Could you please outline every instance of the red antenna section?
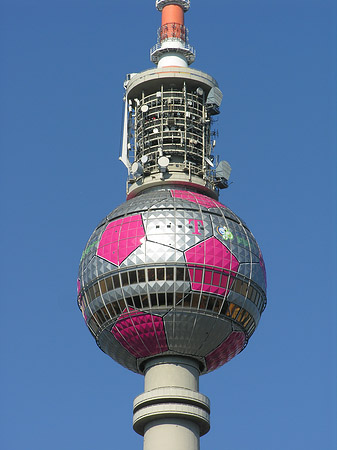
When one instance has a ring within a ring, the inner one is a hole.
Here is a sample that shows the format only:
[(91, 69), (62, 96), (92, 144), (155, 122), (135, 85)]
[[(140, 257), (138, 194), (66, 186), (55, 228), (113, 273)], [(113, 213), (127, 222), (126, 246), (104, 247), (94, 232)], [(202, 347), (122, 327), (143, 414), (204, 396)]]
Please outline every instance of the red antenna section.
[(188, 31), (184, 24), (184, 14), (189, 8), (190, 4), (190, 0), (156, 0), (156, 8), (162, 13), (161, 27), (158, 31), (158, 37), (157, 44), (151, 50), (151, 60), (160, 67), (167, 67), (171, 66), (186, 67), (194, 61), (195, 57), (195, 51), (188, 43)]
[(184, 11), (183, 9), (180, 5), (172, 4), (164, 7), (162, 11), (162, 25), (168, 24), (171, 23), (176, 23), (182, 25), (184, 25)]
[(186, 37), (186, 33), (184, 25), (184, 10), (180, 5), (172, 4), (164, 7), (162, 11), (162, 25), (160, 31), (160, 36), (161, 42), (166, 39), (171, 38), (175, 38), (183, 40), (185, 43)]

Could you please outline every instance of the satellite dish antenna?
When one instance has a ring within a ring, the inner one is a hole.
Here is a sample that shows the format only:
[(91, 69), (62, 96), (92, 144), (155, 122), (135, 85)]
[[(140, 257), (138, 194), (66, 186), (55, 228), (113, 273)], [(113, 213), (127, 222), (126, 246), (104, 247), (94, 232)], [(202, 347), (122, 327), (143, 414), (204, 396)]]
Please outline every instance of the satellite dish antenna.
[(142, 175), (143, 173), (143, 168), (140, 163), (136, 162), (134, 162), (131, 167), (131, 172), (134, 177), (137, 177)]
[(141, 161), (143, 165), (144, 164), (147, 163), (148, 159), (148, 156), (144, 155), (141, 157)]
[(167, 167), (169, 164), (169, 158), (165, 156), (161, 156), (158, 160), (158, 165), (160, 169), (161, 172), (166, 172), (167, 168)]
[(214, 167), (214, 166), (213, 162), (208, 158), (206, 157), (204, 158), (208, 165), (212, 167)]
[(148, 111), (149, 107), (146, 105), (142, 105), (141, 107), (141, 111), (144, 113), (146, 113)]

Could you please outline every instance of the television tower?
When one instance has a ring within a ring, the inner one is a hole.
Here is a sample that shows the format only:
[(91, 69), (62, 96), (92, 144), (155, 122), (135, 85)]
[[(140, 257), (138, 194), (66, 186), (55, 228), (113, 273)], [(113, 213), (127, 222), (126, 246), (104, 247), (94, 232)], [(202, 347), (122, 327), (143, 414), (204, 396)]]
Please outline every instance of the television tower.
[(198, 389), (199, 376), (212, 371), (226, 363), (244, 349), (256, 328), (266, 304), (266, 275), (262, 254), (254, 237), (242, 220), (227, 207), (218, 201), (219, 190), (227, 188), (231, 169), (229, 164), (214, 156), (215, 138), (213, 119), (219, 112), (222, 94), (215, 79), (205, 73), (190, 67), (195, 58), (195, 52), (188, 42), (188, 31), (184, 24), (184, 15), (190, 7), (190, 0), (156, 0), (156, 6), (162, 17), (157, 43), (149, 52), (155, 68), (127, 75), (125, 83), (125, 110), (122, 151), (120, 159), (128, 169), (126, 202), (114, 209), (96, 228), (84, 249), (80, 263), (78, 283), (78, 303), (86, 323), (101, 350), (126, 368), (145, 376), (145, 391), (134, 400), (133, 429), (144, 437), (144, 450), (198, 450), (200, 438), (210, 429), (210, 401)]

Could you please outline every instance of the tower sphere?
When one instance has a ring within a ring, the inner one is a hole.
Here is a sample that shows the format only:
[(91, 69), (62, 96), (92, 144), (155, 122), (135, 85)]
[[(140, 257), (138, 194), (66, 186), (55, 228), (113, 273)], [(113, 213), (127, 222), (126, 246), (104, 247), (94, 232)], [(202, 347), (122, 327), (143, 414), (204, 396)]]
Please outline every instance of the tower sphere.
[(99, 224), (89, 239), (81, 258), (78, 281), (78, 303), (88, 327), (102, 350), (119, 363), (134, 372), (143, 373), (144, 363), (155, 356), (173, 355), (189, 357), (199, 361), (200, 373), (207, 373), (226, 363), (243, 349), (256, 328), (266, 303), (266, 276), (262, 254), (254, 237), (243, 221), (225, 205), (197, 191), (176, 186), (148, 189), (116, 208)]

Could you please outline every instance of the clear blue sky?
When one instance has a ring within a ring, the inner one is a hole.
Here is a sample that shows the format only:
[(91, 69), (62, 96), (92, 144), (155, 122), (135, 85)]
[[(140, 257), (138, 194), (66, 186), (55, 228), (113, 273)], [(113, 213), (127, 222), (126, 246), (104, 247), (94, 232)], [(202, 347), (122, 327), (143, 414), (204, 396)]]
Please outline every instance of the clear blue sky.
[[(124, 74), (150, 68), (149, 49), (156, 41), (156, 30), (161, 20), (152, 0), (0, 0), (0, 124), (2, 205), (1, 312), (1, 447), (5, 450), (41, 450), (142, 449), (142, 439), (132, 431), (132, 399), (143, 390), (143, 378), (120, 367), (98, 349), (83, 322), (76, 304), (76, 276), (82, 250), (93, 229), (107, 213), (123, 202), (126, 172), (118, 160), (120, 137)], [(261, 246), (267, 266), (269, 303), (259, 326), (245, 351), (219, 370), (201, 378), (201, 391), (212, 399), (212, 425), (210, 433), (201, 440), (202, 450), (336, 450), (336, 442), (336, 8), (334, 0), (193, 0), (185, 21), (190, 30), (190, 42), (198, 51), (194, 67), (215, 76), (224, 94), (216, 151), (233, 166), (231, 187), (221, 194), (221, 200), (246, 220)]]

